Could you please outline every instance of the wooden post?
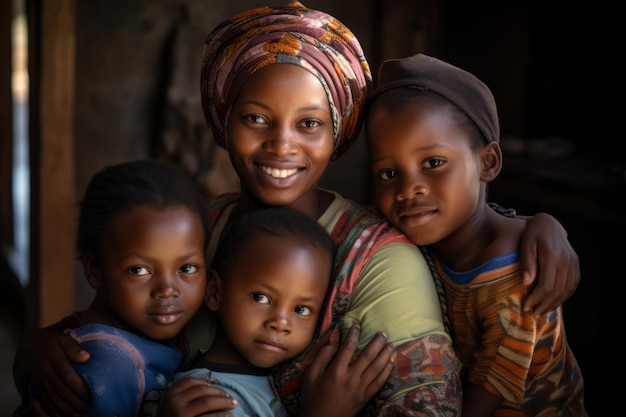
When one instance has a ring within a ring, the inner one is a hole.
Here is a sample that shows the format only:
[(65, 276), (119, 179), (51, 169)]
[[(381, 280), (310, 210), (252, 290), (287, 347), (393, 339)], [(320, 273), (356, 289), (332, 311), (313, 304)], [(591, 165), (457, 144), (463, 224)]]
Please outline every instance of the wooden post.
[(31, 279), (35, 288), (38, 309), (36, 325), (43, 326), (53, 323), (72, 312), (73, 307), (75, 215), (74, 211), (75, 195), (74, 160), (74, 82), (75, 60), (75, 0), (44, 0), (36, 2), (39, 30), (29, 32), (38, 34), (28, 42), (35, 42), (35, 60), (33, 64), (36, 80), (31, 86), (33, 105), (31, 115), (31, 159), (33, 194), (31, 241)]

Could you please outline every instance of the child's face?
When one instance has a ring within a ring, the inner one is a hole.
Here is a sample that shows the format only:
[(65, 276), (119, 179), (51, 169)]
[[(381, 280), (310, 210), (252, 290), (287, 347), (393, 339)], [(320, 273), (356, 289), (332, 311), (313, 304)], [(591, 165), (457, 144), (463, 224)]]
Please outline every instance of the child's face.
[(470, 148), (470, 140), (465, 131), (455, 124), (448, 110), (432, 103), (410, 101), (397, 112), (391, 112), (382, 106), (374, 107), (370, 113), (367, 132), (378, 205), (385, 216), (393, 225), (407, 235), (412, 242), (418, 245), (428, 245), (440, 241), (466, 223), (482, 202), (480, 191), (481, 185), (479, 155)]
[(317, 182), (325, 172), (333, 151), (333, 129), (329, 102), (321, 82), (307, 70), (292, 64), (272, 64), (254, 73), (246, 82), (239, 93), (230, 114), (227, 131), (229, 156), (241, 182), (243, 192), (251, 194), (265, 204), (275, 206), (307, 207), (315, 195)]
[[(320, 315), (330, 279), (331, 269), (331, 255), (321, 248), (307, 244), (301, 240), (290, 237), (260, 236), (245, 243), (243, 260), (232, 265), (224, 276), (218, 277), (215, 271), (211, 272), (207, 301), (209, 308), (219, 312), (220, 325), (224, 336), (222, 340), (214, 342), (223, 360), (229, 363), (250, 365), (267, 368), (296, 357), (310, 344)], [(211, 287), (215, 283), (217, 291), (212, 294)]]
[(182, 206), (174, 206), (161, 210), (146, 205), (137, 207), (128, 212), (117, 213), (109, 222), (107, 231), (101, 244), (102, 264), (94, 269), (87, 279), (97, 291), (95, 304), (113, 320), (113, 324), (131, 331), (135, 331), (154, 339), (170, 338), (177, 334), (197, 310), (203, 301), (206, 285), (206, 269), (203, 245), (203, 228), (197, 214)]

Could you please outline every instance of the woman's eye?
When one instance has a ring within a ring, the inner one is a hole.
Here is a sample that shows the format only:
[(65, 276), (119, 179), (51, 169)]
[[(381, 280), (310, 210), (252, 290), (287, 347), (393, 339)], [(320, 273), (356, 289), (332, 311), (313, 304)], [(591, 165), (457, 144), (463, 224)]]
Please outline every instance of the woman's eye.
[(314, 120), (313, 119), (309, 120), (305, 120), (303, 123), (304, 127), (310, 129), (315, 128), (321, 126), (321, 124), (318, 120)]
[(248, 120), (252, 123), (257, 124), (263, 124), (265, 123), (265, 119), (259, 115), (255, 114), (250, 114), (252, 115), (247, 115), (246, 118)]
[(298, 306), (297, 308), (296, 306), (295, 312), (300, 315), (307, 316), (311, 315), (312, 314), (312, 310), (309, 308), (305, 306)]
[(198, 266), (191, 264), (186, 264), (188, 265), (183, 265), (180, 269), (181, 272), (187, 274), (191, 274), (195, 273), (199, 270)]
[(263, 304), (269, 304), (270, 302), (270, 300), (268, 296), (264, 294), (260, 293), (254, 293), (250, 296), (257, 302)]
[(147, 267), (139, 266), (134, 266), (127, 269), (127, 270), (130, 274), (140, 276), (144, 275), (148, 275), (150, 272)]

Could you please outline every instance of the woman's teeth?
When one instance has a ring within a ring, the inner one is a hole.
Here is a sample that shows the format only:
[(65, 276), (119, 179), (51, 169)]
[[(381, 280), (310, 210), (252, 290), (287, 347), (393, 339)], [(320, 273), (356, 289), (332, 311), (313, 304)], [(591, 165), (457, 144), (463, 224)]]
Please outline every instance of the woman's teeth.
[(263, 166), (261, 166), (262, 171), (267, 174), (273, 177), (278, 178), (285, 178), (294, 174), (299, 170), (297, 168), (289, 169), (281, 169), (271, 168)]

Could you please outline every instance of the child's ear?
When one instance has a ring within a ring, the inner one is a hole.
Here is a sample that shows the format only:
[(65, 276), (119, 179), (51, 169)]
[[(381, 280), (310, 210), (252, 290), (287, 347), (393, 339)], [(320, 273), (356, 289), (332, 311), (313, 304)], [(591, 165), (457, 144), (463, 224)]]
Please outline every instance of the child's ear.
[(92, 288), (97, 289), (101, 286), (101, 277), (100, 270), (92, 254), (88, 252), (83, 255), (82, 261), (84, 274), (87, 281)]
[(502, 166), (502, 154), (501, 149), (496, 142), (492, 142), (482, 148), (480, 152), (480, 156), (482, 165), (481, 176), (481, 181), (489, 182), (495, 179), (500, 173)]
[(209, 310), (213, 311), (217, 311), (219, 309), (219, 305), (220, 297), (222, 289), (222, 283), (219, 275), (215, 269), (211, 269), (209, 273), (208, 278), (205, 295), (205, 303)]

